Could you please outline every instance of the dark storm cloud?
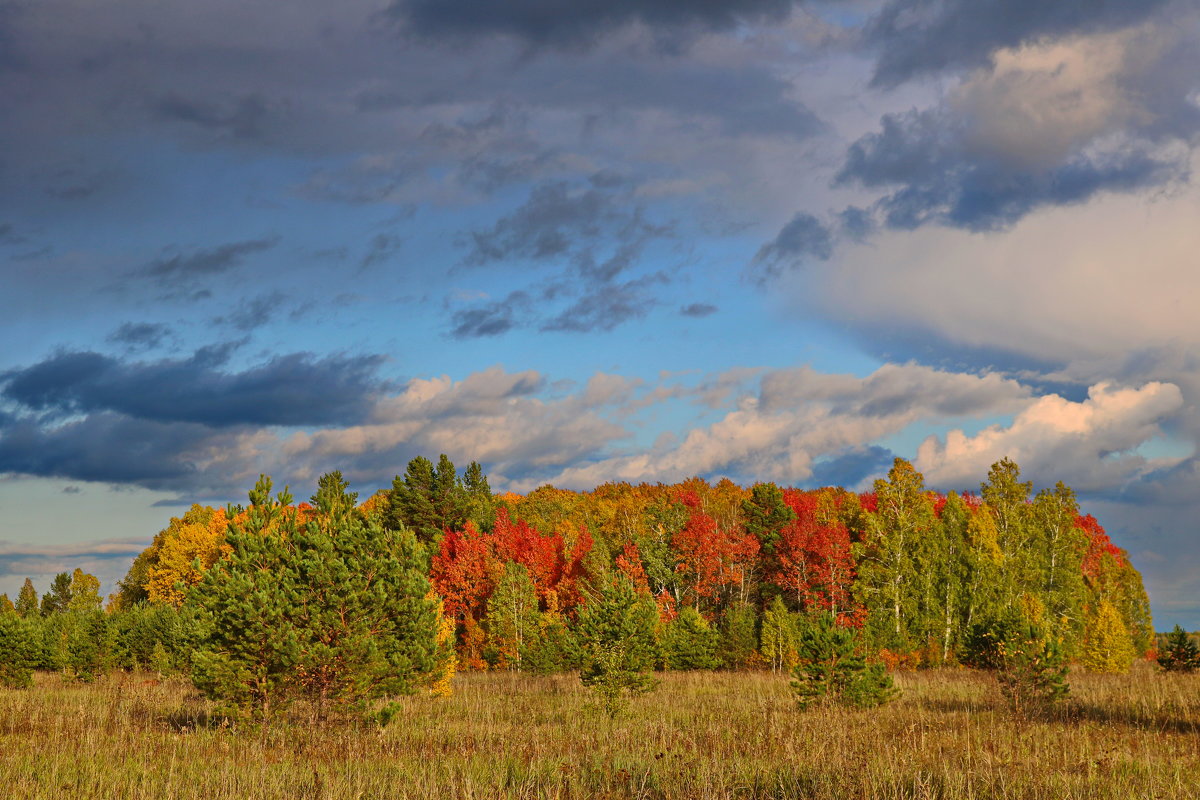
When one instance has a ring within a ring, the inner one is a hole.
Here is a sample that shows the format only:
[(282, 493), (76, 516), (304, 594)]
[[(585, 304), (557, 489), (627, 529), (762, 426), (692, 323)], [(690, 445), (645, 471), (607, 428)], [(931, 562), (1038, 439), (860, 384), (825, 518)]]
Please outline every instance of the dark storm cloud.
[(148, 350), (159, 346), (171, 336), (171, 327), (161, 323), (139, 323), (127, 322), (122, 324), (105, 338), (108, 342), (124, 345), (131, 350)]
[(450, 334), (453, 338), (460, 339), (480, 338), (500, 335), (522, 324), (516, 315), (524, 315), (529, 313), (531, 306), (530, 298), (525, 292), (516, 291), (509, 294), (505, 299), (454, 312), (451, 319), (452, 328)]
[(199, 469), (191, 455), (210, 447), (230, 447), (233, 441), (203, 425), (187, 423), (170, 423), (132, 418), (109, 412), (101, 412), (55, 427), (45, 427), (32, 420), (25, 420), (0, 432), (0, 473), (15, 473), (41, 477), (138, 485), (150, 488), (177, 487), (195, 479)]
[(467, 36), (510, 35), (538, 44), (565, 46), (588, 42), (609, 31), (637, 21), (658, 28), (696, 28), (702, 30), (726, 30), (742, 22), (784, 19), (791, 11), (795, 0), (599, 0), (562, 0), (558, 2), (542, 0), (510, 0), (501, 3), (490, 0), (395, 0), (389, 11), (418, 34), (457, 37)]
[(168, 94), (149, 101), (148, 109), (153, 117), (164, 121), (184, 123), (204, 130), (237, 138), (254, 140), (262, 137), (265, 123), (272, 112), (267, 102), (260, 94), (250, 94), (241, 96), (219, 105), (211, 102), (183, 97), (176, 94)]
[(879, 51), (872, 82), (877, 87), (890, 88), (912, 78), (947, 70), (986, 66), (997, 49), (1014, 47), (1046, 37), (1103, 32), (1141, 23), (1169, 4), (1169, 0), (974, 0), (892, 0), (866, 25), (865, 40)]
[(757, 282), (762, 283), (778, 277), (786, 271), (813, 260), (826, 261), (833, 255), (833, 239), (829, 230), (818, 218), (806, 213), (798, 213), (780, 231), (775, 239), (761, 247), (751, 264), (750, 273)]
[(706, 303), (691, 303), (680, 308), (680, 314), (684, 316), (695, 318), (701, 318), (709, 316), (717, 312), (719, 307)]
[(207, 426), (350, 424), (365, 418), (381, 385), (374, 374), (384, 359), (380, 356), (329, 356), (318, 360), (306, 352), (277, 356), (262, 365), (239, 372), (221, 371), (230, 349), (218, 347), (199, 350), (188, 359), (127, 363), (93, 352), (63, 352), (32, 366), (0, 375), (4, 398), (34, 412), (61, 416), (114, 411), (142, 421), (199, 423)]
[(851, 145), (835, 183), (875, 189), (897, 188), (876, 203), (890, 228), (913, 229), (931, 221), (976, 231), (1003, 229), (1040, 206), (1077, 204), (1105, 191), (1130, 192), (1186, 177), (1186, 166), (1180, 162), (1158, 159), (1145, 148), (1132, 144), (1102, 154), (1073, 153), (1057, 164), (1042, 168), (1025, 168), (982, 153), (972, 152), (961, 135), (961, 126), (941, 108), (884, 115), (879, 132), (867, 134)]

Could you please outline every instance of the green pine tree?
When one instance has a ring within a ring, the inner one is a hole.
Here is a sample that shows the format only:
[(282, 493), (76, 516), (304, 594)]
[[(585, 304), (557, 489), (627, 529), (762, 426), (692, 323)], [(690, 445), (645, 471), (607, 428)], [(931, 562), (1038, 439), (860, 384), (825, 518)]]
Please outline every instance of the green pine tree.
[(859, 630), (838, 626), (827, 613), (807, 618), (800, 632), (798, 643), (799, 662), (793, 671), (792, 688), (802, 709), (811, 708), (814, 704), (831, 702), (861, 708), (877, 706), (890, 701), (897, 694), (892, 681), (882, 664), (868, 664), (862, 653), (862, 637)]
[(630, 581), (622, 575), (611, 581), (600, 595), (587, 605), (579, 614), (577, 629), (581, 665), (580, 681), (593, 690), (605, 712), (614, 717), (624, 707), (629, 696), (652, 691), (657, 683), (648, 672), (658, 659), (655, 632), (658, 616), (654, 602), (650, 598), (637, 595)]
[(757, 618), (753, 605), (735, 603), (727, 607), (721, 616), (718, 628), (717, 659), (722, 667), (729, 669), (741, 669), (749, 667), (753, 663), (758, 645), (756, 629)]
[(33, 618), (24, 618), (14, 613), (0, 613), (0, 687), (19, 689), (32, 686), (32, 673), (38, 662), (37, 620)]
[(1165, 645), (1159, 653), (1157, 658), (1157, 662), (1163, 670), (1174, 672), (1191, 672), (1200, 667), (1200, 650), (1185, 630), (1177, 624), (1167, 638)]
[(57, 574), (52, 582), (50, 591), (43, 595), (41, 606), (41, 615), (46, 616), (66, 612), (70, 604), (71, 596), (71, 585), (72, 577), (69, 573), (63, 572)]
[(666, 626), (662, 647), (666, 666), (673, 670), (708, 670), (717, 668), (719, 664), (716, 653), (717, 643), (717, 633), (701, 615), (697, 610), (689, 606), (681, 610), (676, 618)]
[(1039, 628), (1027, 625), (1009, 635), (1000, 646), (1000, 663), (996, 675), (1001, 693), (1013, 711), (1021, 717), (1042, 711), (1066, 697), (1070, 691), (1066, 681), (1068, 666), (1065, 655), (1057, 642), (1044, 636)]
[(331, 705), (361, 709), (372, 700), (411, 691), (431, 679), (450, 652), (436, 641), (438, 626), (437, 606), (422, 570), (424, 553), (409, 531), (384, 531), (376, 522), (349, 515), (324, 532), (316, 522), (298, 526), (286, 492), (271, 500), (269, 479), (263, 477), (252, 493), (248, 526), (231, 525), (227, 540), (233, 552), (214, 566), (189, 595), (188, 603), (198, 608), (205, 631), (193, 657), (193, 681), (204, 694), (231, 707), (268, 716), (298, 699), (311, 700), (321, 714)]

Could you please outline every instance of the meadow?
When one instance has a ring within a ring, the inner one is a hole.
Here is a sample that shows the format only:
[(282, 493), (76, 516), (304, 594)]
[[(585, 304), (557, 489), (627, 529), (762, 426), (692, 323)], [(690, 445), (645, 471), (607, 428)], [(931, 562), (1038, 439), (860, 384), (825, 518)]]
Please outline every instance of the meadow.
[(0, 692), (0, 783), (13, 798), (144, 798), (148, 800), (242, 798), (668, 798), (703, 800), (741, 798), (1195, 798), (1200, 779), (1200, 676), (1163, 673), (1142, 661), (1124, 675), (1072, 674), (1070, 699), (1046, 716), (1025, 719), (1008, 712), (989, 674), (963, 670), (933, 670), (895, 674), (901, 697), (885, 707), (862, 711), (833, 707), (798, 712), (785, 676), (751, 672), (662, 673), (658, 691), (634, 699), (626, 711), (610, 720), (573, 675), (542, 677), (500, 672), (458, 674), (451, 698), (405, 697), (395, 718), (386, 728), (348, 720), (314, 724), (301, 707), (271, 725), (232, 725), (215, 716), (185, 680), (156, 680), (149, 674), (114, 673), (91, 684), (71, 683), (53, 674), (39, 674), (32, 690)]

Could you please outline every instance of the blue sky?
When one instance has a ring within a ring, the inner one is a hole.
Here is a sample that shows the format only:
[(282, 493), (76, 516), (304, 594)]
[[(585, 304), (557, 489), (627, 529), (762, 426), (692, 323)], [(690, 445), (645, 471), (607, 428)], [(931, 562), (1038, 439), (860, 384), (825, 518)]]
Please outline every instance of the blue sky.
[(930, 0), (582, 0), (378, 0), (329, 3), (213, 0), (200, 9), (141, 0), (16, 0), (0, 5), (0, 448), (0, 592), (80, 565), (113, 584), (148, 539), (191, 502), (239, 501), (261, 471), (306, 497), (320, 473), (340, 468), (363, 493), (385, 485), (417, 454), (483, 462), (496, 489), (589, 488), (604, 480), (673, 481), (691, 476), (866, 487), (898, 456), (912, 459), (935, 489), (976, 489), (992, 461), (1011, 456), (1038, 487), (1065, 480), (1145, 574), (1158, 626), (1200, 628), (1199, 324), (1200, 189), (1193, 178), (1200, 129), (1200, 15), (1193, 2)]

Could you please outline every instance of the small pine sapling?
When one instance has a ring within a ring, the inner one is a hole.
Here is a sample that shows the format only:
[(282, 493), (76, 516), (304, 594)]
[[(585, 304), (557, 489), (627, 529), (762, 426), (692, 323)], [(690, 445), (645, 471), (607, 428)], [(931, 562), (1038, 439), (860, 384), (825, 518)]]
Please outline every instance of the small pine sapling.
[(1068, 672), (1067, 659), (1056, 642), (1046, 637), (1034, 626), (1026, 626), (1021, 633), (1009, 636), (1000, 646), (1000, 663), (996, 673), (1001, 693), (1011, 709), (1020, 717), (1045, 710), (1068, 695), (1069, 689), (1066, 679)]

